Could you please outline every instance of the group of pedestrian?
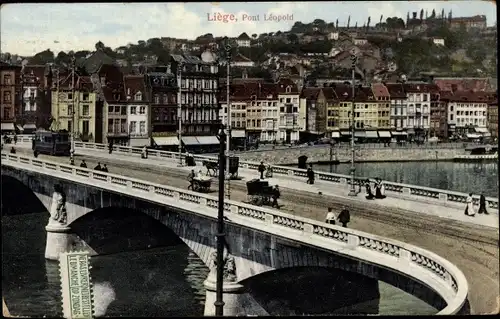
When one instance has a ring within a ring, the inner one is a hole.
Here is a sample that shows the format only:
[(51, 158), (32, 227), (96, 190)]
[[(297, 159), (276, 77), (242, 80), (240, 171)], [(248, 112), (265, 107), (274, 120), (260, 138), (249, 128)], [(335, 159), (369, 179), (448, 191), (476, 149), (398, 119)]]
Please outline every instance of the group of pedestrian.
[[(466, 202), (465, 215), (469, 216), (474, 217), (476, 213), (475, 211), (473, 198), (472, 197), (472, 193), (469, 193), (468, 197), (466, 198)], [(486, 199), (484, 195), (485, 194), (480, 194), (479, 203), (479, 207), (477, 213), (479, 214), (483, 214), (488, 215), (489, 213), (487, 212), (486, 205)]]
[(370, 179), (366, 179), (365, 183), (366, 193), (366, 199), (372, 200), (375, 199), (382, 199), (386, 198), (385, 192), (385, 188), (383, 182), (380, 178), (376, 178), (375, 181), (375, 195), (373, 194)]
[[(109, 172), (106, 164), (102, 164), (104, 165), (102, 167), (100, 162), (98, 162), (96, 166), (95, 165), (94, 170), (108, 173)], [(82, 164), (79, 166), (86, 168), (87, 166), (84, 160), (82, 160)], [(82, 166), (83, 165), (85, 166)]]
[(337, 220), (342, 226), (343, 227), (347, 227), (347, 225), (350, 221), (350, 213), (346, 206), (343, 206), (343, 207), (341, 211), (337, 217), (332, 208), (328, 208), (328, 212), (326, 216), (326, 223), (335, 225)]

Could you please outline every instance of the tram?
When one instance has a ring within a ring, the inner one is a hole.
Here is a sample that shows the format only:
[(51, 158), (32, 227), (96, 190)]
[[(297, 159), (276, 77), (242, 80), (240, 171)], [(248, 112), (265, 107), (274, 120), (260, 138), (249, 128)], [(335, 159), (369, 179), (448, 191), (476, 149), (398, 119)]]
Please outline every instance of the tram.
[(32, 141), (32, 149), (35, 154), (47, 154), (53, 156), (60, 156), (58, 155), (66, 156), (70, 156), (71, 144), (70, 137), (68, 132), (64, 130), (58, 131), (35, 131)]

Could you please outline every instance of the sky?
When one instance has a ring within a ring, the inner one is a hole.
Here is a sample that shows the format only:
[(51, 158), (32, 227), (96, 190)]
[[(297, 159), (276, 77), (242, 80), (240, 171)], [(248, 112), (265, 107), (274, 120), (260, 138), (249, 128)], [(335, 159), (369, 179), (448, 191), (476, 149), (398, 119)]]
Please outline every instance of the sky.
[[(296, 21), (308, 23), (316, 19), (322, 19), (329, 23), (339, 20), (339, 25), (345, 25), (350, 14), (352, 26), (357, 22), (361, 27), (370, 15), (373, 26), (381, 17), (398, 16), (405, 19), (407, 12), (426, 10), (430, 16), (433, 8), (439, 15), (443, 8), (446, 13), (451, 10), (453, 17), (478, 15), (486, 15), (489, 27), (496, 23), (496, 7), (494, 2), (482, 1), (359, 1), (353, 2), (249, 2), (159, 3), (45, 3), (3, 4), (0, 9), (0, 51), (25, 56), (31, 56), (43, 50), (50, 49), (54, 52), (74, 50), (94, 50), (95, 44), (99, 41), (112, 48), (156, 37), (168, 37), (192, 39), (209, 32), (216, 36), (226, 36), (235, 37), (245, 31), (248, 35), (289, 30)], [(219, 14), (234, 14), (234, 21), (209, 21)]]

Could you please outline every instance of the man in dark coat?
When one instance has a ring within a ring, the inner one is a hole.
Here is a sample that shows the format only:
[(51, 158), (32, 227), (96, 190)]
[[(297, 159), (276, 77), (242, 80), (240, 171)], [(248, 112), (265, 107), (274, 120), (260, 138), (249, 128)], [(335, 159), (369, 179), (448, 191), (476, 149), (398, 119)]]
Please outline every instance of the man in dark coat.
[(338, 221), (342, 224), (342, 227), (347, 227), (347, 225), (350, 221), (350, 213), (348, 209), (344, 206), (338, 217)]
[(82, 160), (81, 164), (80, 165), (81, 168), (87, 168), (87, 164), (86, 164), (85, 160)]
[(479, 201), (479, 205), (478, 214), (483, 214), (481, 213), (488, 214), (489, 214), (486, 209), (486, 199), (483, 193), (482, 195), (481, 193)]
[(109, 154), (112, 154), (113, 148), (113, 140), (110, 140), (108, 146)]
[(310, 164), (309, 168), (307, 170), (307, 176), (308, 178), (307, 183), (310, 184), (314, 184), (315, 175), (313, 170), (312, 168), (312, 164)]
[(373, 200), (374, 198), (374, 196), (372, 192), (371, 187), (370, 181), (368, 178), (365, 182), (366, 194), (366, 199)]
[(103, 172), (107, 172), (105, 173), (109, 172), (107, 167), (106, 164), (104, 164), (101, 170)]
[(102, 170), (100, 162), (98, 162), (98, 163), (94, 168), (94, 170), (99, 171), (101, 171)]
[(275, 185), (272, 192), (272, 197), (273, 203), (272, 201), (271, 207), (275, 207), (279, 209), (279, 205), (277, 200), (280, 196), (280, 192), (279, 187), (278, 185)]
[(258, 170), (260, 174), (260, 179), (264, 179), (264, 176), (265, 166), (263, 162), (261, 162), (258, 168)]

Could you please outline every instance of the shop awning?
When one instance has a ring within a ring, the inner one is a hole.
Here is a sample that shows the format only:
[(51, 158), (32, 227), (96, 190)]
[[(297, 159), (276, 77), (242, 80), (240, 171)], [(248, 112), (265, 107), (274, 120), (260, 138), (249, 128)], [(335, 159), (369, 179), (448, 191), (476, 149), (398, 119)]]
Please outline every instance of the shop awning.
[(245, 130), (231, 130), (231, 137), (234, 138), (245, 138)]
[(467, 138), (474, 139), (478, 139), (482, 137), (482, 135), (481, 134), (467, 133)]
[(13, 131), (15, 130), (14, 125), (13, 123), (1, 123), (1, 130), (4, 131)]
[(475, 130), (475, 132), (480, 133), (487, 133), (490, 131), (485, 127), (476, 127)]
[(491, 137), (491, 133), (489, 132), (485, 133), (484, 132), (482, 136), (485, 137)]
[(179, 143), (179, 141), (177, 137), (175, 136), (171, 136), (169, 137), (153, 137), (153, 140), (156, 145), (161, 146), (171, 146), (178, 145)]
[(355, 132), (354, 136), (359, 138), (363, 138), (366, 137), (366, 132), (364, 131), (355, 131)]
[(336, 131), (332, 131), (334, 132), (331, 132), (331, 137), (334, 138), (340, 138), (340, 132)]
[(391, 137), (391, 133), (388, 131), (378, 131), (378, 134), (380, 138), (389, 138)]
[(366, 131), (366, 137), (369, 138), (378, 138), (378, 136), (377, 131)]
[(36, 124), (24, 124), (23, 127), (23, 129), (27, 129), (36, 130)]
[(197, 139), (199, 144), (204, 145), (214, 145), (219, 144), (219, 141), (217, 137), (215, 136), (196, 136), (196, 140)]
[(349, 131), (341, 131), (340, 134), (344, 136), (350, 136), (351, 134), (351, 132)]
[(199, 143), (196, 137), (192, 136), (183, 136), (182, 138), (182, 142), (186, 145), (198, 145)]
[(390, 133), (394, 136), (405, 136), (408, 134), (405, 132), (397, 131), (393, 131)]

